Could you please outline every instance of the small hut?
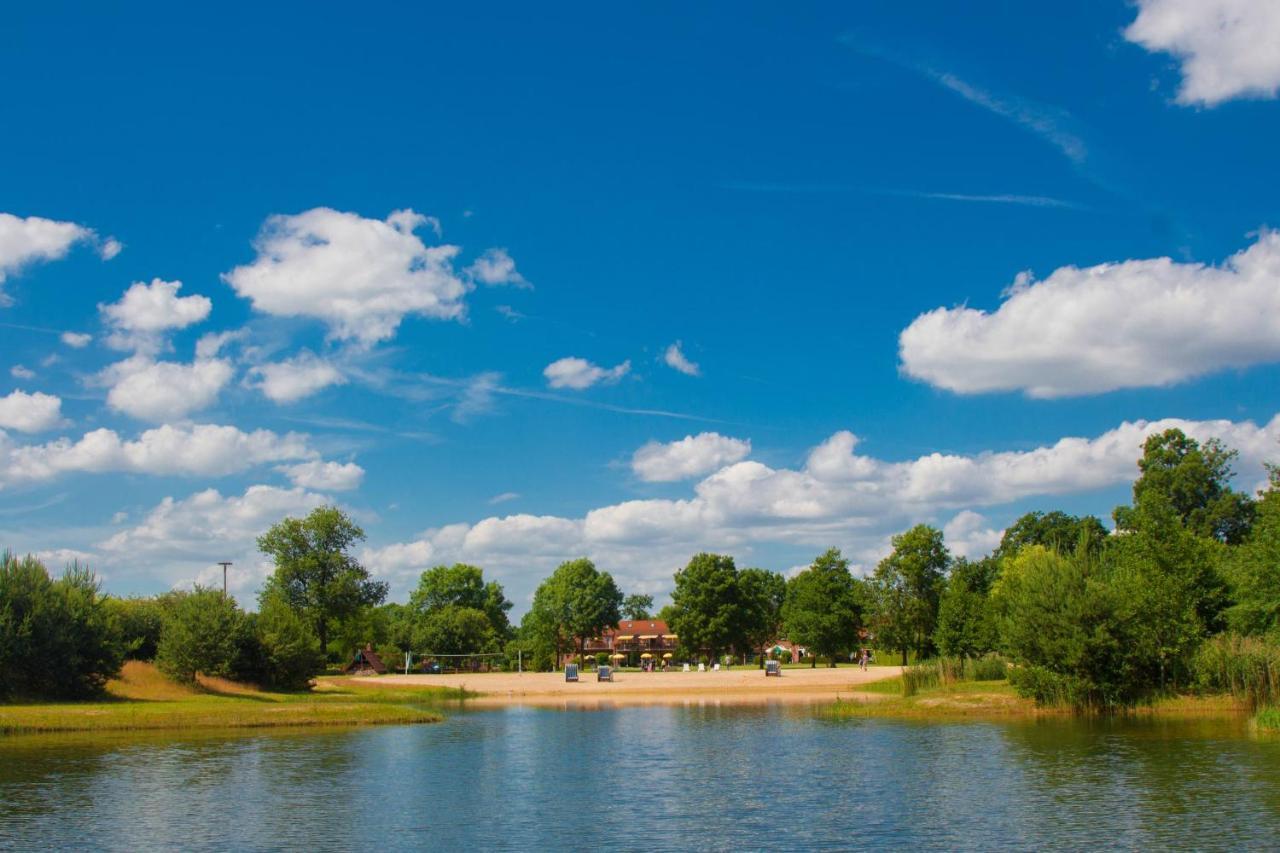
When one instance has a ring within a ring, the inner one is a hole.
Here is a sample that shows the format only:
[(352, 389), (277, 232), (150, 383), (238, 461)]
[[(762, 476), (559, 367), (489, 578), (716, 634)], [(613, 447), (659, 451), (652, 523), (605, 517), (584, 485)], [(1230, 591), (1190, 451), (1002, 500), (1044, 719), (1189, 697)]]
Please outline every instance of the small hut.
[(373, 649), (371, 644), (366, 644), (365, 648), (357, 650), (353, 659), (342, 671), (346, 674), (366, 675), (371, 674), (384, 674), (388, 671), (386, 666), (381, 660), (379, 656)]

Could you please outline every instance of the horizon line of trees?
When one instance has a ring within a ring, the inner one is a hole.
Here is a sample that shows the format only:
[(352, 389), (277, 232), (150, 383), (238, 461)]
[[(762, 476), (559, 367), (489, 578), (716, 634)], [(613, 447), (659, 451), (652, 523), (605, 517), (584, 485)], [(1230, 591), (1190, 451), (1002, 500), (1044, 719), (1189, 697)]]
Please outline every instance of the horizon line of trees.
[[(1040, 700), (1101, 707), (1126, 705), (1191, 683), (1193, 658), (1206, 639), (1225, 632), (1280, 643), (1280, 472), (1269, 466), (1270, 484), (1255, 498), (1231, 488), (1233, 452), (1216, 439), (1200, 443), (1173, 428), (1145, 440), (1130, 504), (1115, 508), (1113, 534), (1096, 518), (1055, 511), (1027, 513), (1012, 523), (991, 555), (977, 560), (952, 556), (940, 530), (921, 523), (893, 537), (891, 551), (866, 578), (855, 577), (841, 551), (831, 547), (790, 579), (762, 568), (738, 568), (731, 556), (700, 552), (674, 574), (670, 604), (657, 613), (679, 638), (678, 658), (751, 654), (784, 637), (833, 664), (866, 641), (906, 662), (941, 655), (972, 659), (997, 652), (1015, 665), (1019, 689)], [(623, 593), (611, 574), (584, 557), (564, 562), (536, 588), (530, 609), (516, 627), (503, 586), (467, 563), (424, 570), (406, 603), (386, 603), (387, 588), (350, 554), (365, 533), (338, 508), (325, 505), (302, 519), (286, 518), (259, 537), (258, 548), (276, 564), (251, 614), (210, 588), (126, 600), (102, 595), (91, 572), (76, 563), (55, 580), (36, 559), (5, 554), (0, 569), (0, 695), (72, 697), (97, 693), (126, 658), (152, 660), (171, 677), (191, 683), (202, 673), (295, 688), (369, 642), (391, 657), (403, 653), (447, 655), (485, 654), (534, 669), (554, 669), (565, 656), (584, 655), (586, 642), (625, 618), (651, 618), (653, 597)]]

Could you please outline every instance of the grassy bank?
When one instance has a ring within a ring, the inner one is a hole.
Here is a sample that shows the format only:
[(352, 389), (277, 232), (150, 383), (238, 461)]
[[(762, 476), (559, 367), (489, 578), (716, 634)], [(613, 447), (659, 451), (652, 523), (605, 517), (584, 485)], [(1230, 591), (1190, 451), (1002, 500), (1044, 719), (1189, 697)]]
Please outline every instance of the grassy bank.
[(118, 679), (109, 682), (102, 700), (86, 702), (0, 704), (0, 734), (38, 732), (119, 731), (374, 725), (436, 722), (443, 718), (430, 706), (466, 697), (466, 692), (449, 688), (427, 687), (389, 689), (374, 685), (357, 684), (341, 678), (320, 678), (314, 691), (306, 693), (276, 693), (219, 679), (203, 679), (197, 688), (182, 686), (166, 679), (150, 663), (128, 662)]
[[(833, 719), (855, 718), (952, 719), (987, 719), (1069, 716), (1074, 712), (1068, 707), (1038, 707), (1032, 699), (1019, 696), (1014, 687), (1003, 681), (979, 682), (968, 681), (919, 689), (914, 695), (904, 697), (902, 681), (900, 677), (866, 685), (862, 695), (844, 699), (819, 711), (821, 716)], [(1247, 707), (1226, 694), (1207, 696), (1176, 696), (1141, 706), (1129, 712), (1134, 715), (1153, 715), (1173, 717), (1240, 716), (1247, 713)]]

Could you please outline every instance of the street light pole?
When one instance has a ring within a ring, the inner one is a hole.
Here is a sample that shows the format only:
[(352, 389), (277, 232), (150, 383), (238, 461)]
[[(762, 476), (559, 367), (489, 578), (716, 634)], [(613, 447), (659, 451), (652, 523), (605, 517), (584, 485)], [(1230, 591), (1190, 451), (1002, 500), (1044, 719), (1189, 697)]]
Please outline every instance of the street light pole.
[(222, 561), (218, 563), (222, 568), (223, 574), (223, 597), (226, 598), (227, 592), (227, 569), (233, 563), (230, 561)]

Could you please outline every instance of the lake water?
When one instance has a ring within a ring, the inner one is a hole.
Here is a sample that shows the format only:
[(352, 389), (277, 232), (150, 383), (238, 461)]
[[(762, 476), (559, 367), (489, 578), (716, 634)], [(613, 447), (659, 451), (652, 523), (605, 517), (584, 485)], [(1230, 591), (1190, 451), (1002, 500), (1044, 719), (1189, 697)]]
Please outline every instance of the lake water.
[(114, 738), (108, 742), (49, 737), (0, 739), (0, 846), (134, 849), (560, 849), (591, 850), (913, 848), (1186, 848), (1275, 849), (1280, 846), (1280, 739), (1250, 737), (1243, 722), (1091, 722), (1066, 720), (1008, 723), (923, 724), (880, 720), (820, 721), (805, 707), (768, 707), (642, 707), (595, 711), (563, 711), (523, 708), (457, 713), (440, 725), (284, 734)]

